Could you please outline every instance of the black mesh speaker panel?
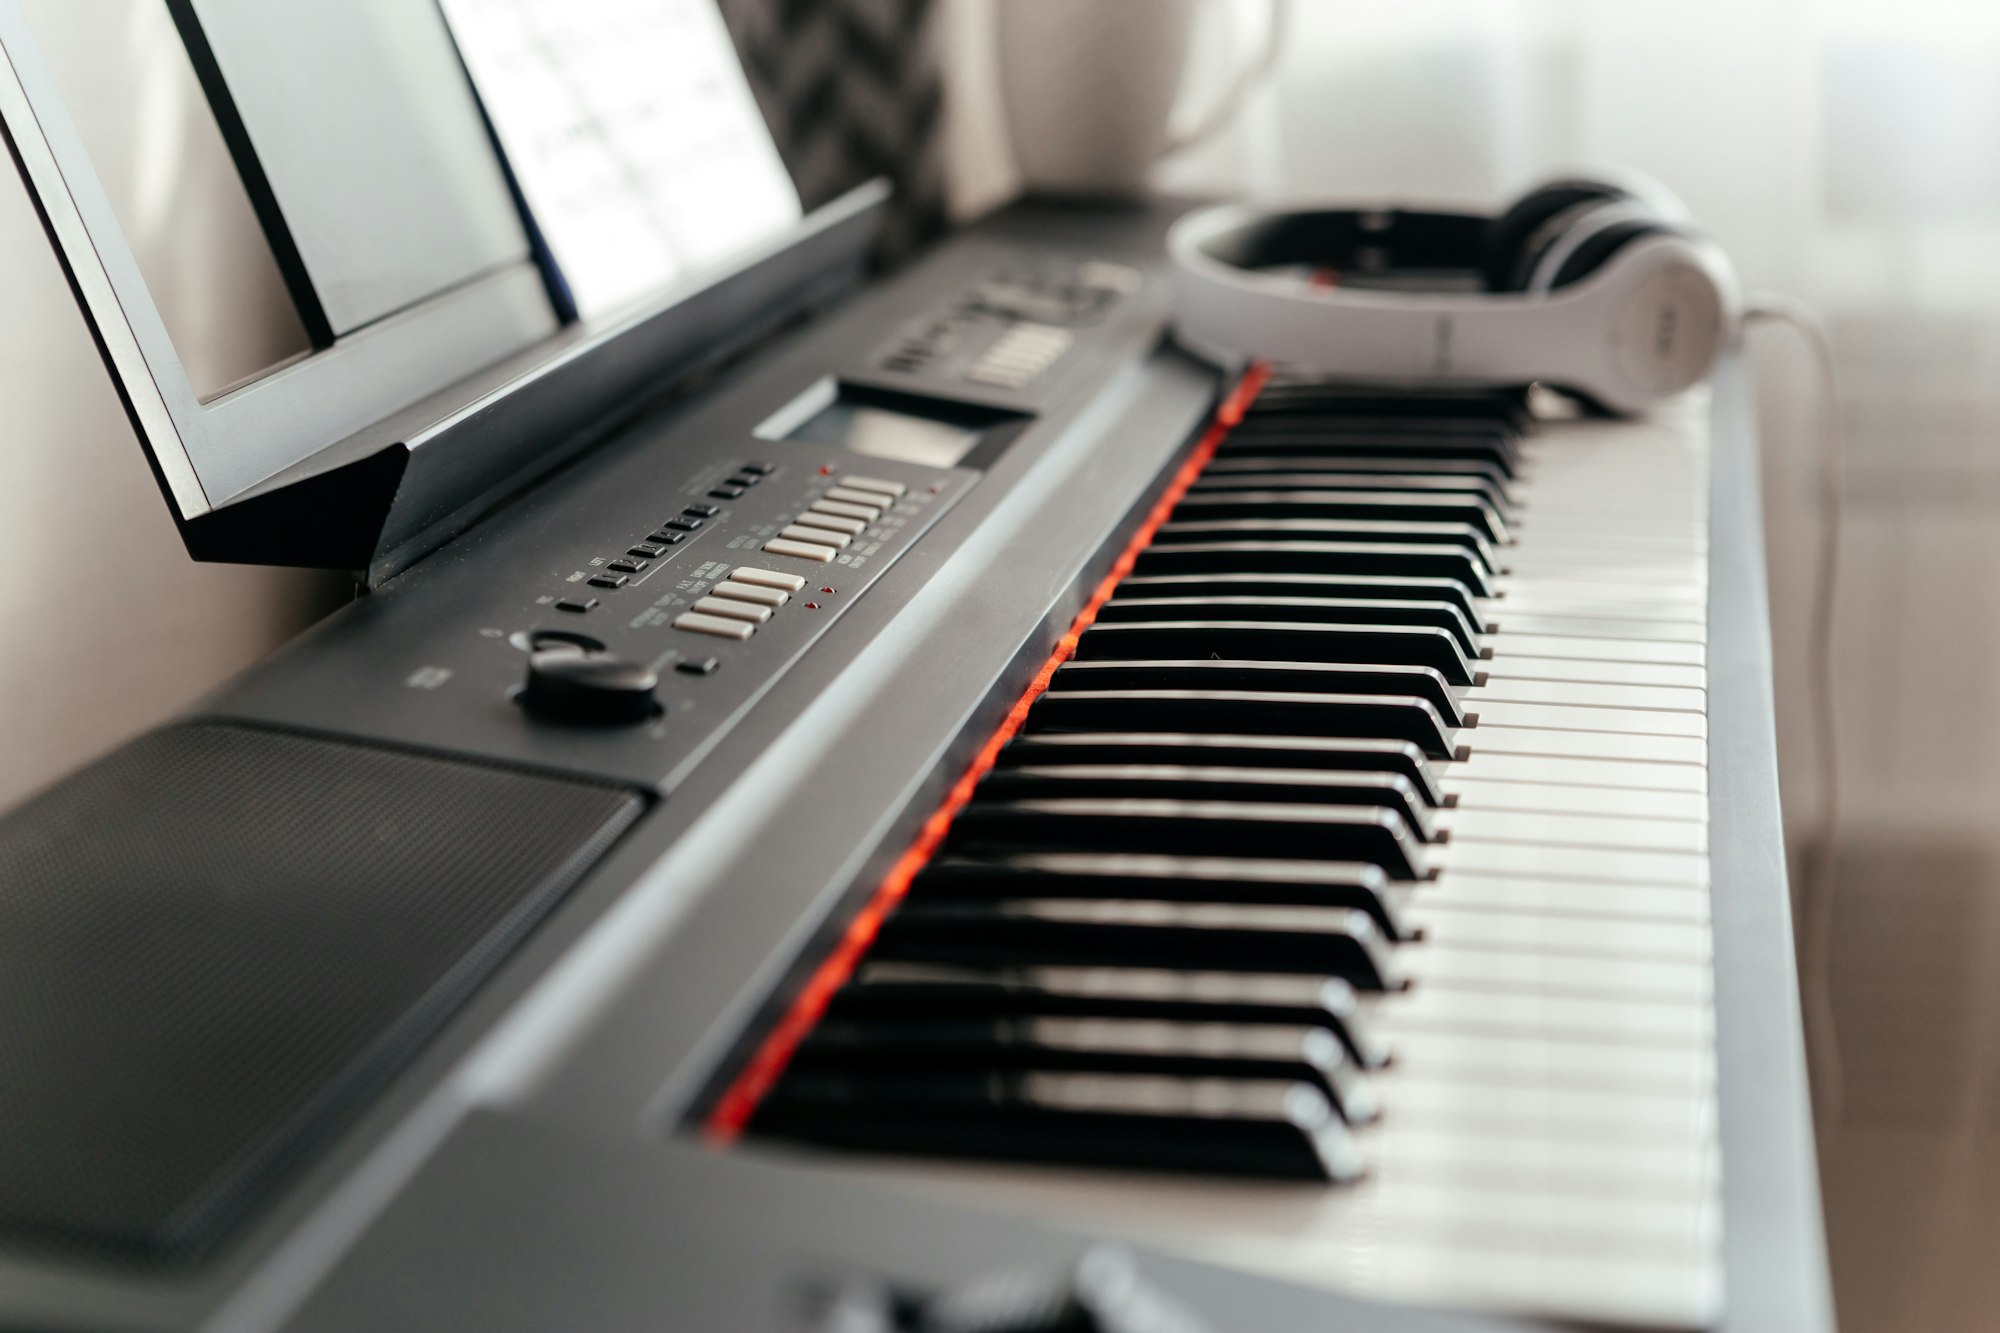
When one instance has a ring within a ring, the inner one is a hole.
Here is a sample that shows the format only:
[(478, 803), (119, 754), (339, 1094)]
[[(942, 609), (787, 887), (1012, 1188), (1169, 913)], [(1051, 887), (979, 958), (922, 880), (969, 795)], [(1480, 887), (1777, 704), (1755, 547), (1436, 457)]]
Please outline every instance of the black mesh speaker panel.
[(638, 815), (644, 800), (628, 788), (322, 738), (213, 722), (193, 722), (154, 733), (90, 766), (0, 820), (0, 1236), (17, 1245), (84, 1247), (103, 1257), (166, 1264), (194, 1259), (365, 1103)]

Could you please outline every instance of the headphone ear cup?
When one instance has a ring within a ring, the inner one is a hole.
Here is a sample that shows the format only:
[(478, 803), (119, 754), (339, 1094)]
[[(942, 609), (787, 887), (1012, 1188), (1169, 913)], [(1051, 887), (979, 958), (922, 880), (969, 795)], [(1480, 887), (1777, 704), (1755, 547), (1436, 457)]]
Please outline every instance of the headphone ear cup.
[(1654, 218), (1635, 217), (1606, 223), (1582, 239), (1559, 264), (1542, 290), (1553, 291), (1581, 281), (1602, 269), (1617, 253), (1645, 236), (1677, 234), (1678, 229)]
[(1525, 292), (1537, 289), (1536, 276), (1545, 268), (1545, 262), (1565, 241), (1590, 227), (1594, 219), (1610, 210), (1623, 211), (1626, 207), (1622, 200), (1594, 199), (1579, 202), (1548, 217), (1521, 242), (1513, 261), (1513, 267), (1506, 275), (1502, 291)]
[(1631, 198), (1630, 190), (1605, 182), (1576, 178), (1551, 182), (1527, 193), (1487, 224), (1480, 246), (1480, 266), (1488, 291), (1521, 291), (1516, 275), (1524, 282), (1526, 274), (1534, 271), (1532, 262), (1524, 262), (1532, 238), (1537, 238), (1551, 219), (1576, 209), (1581, 205)]

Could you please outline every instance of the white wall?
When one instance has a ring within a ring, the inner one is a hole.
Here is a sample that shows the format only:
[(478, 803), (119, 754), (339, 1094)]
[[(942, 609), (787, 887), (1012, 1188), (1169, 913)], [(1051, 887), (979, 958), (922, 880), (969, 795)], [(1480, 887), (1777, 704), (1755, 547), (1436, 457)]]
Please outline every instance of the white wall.
[[(195, 564), (187, 555), (19, 179), (0, 164), (0, 608), (0, 808), (181, 708), (294, 633), (341, 595), (325, 575)], [(50, 55), (82, 88), (88, 135), (162, 300), (176, 343), (197, 382), (220, 386), (283, 352), (298, 336), (266, 252), (196, 94), (163, 9), (155, 0), (44, 0), (30, 9)]]

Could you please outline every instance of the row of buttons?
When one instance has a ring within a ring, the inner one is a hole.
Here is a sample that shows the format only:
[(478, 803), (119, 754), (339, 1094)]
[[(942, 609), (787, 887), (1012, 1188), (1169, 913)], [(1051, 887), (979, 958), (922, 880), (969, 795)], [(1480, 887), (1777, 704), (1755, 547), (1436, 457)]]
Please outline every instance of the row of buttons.
[[(606, 562), (602, 571), (586, 580), (591, 586), (608, 590), (622, 589), (672, 547), (681, 543), (722, 511), (716, 505), (705, 503), (691, 503), (640, 542), (634, 544), (621, 556)], [(736, 499), (773, 470), (771, 465), (753, 462), (740, 465), (735, 474), (708, 493), (715, 499)], [(568, 597), (553, 603), (557, 609), (578, 614), (594, 609), (599, 603), (596, 598)]]
[(920, 370), (930, 362), (949, 352), (957, 342), (964, 323), (963, 319), (947, 318), (934, 321), (922, 329), (906, 334), (897, 346), (880, 362), (885, 368), (910, 373)]
[(735, 474), (727, 478), (708, 492), (711, 497), (726, 500), (738, 499), (751, 487), (757, 484), (773, 470), (769, 465), (760, 463), (748, 463), (740, 466)]
[[(624, 555), (606, 562), (602, 571), (586, 580), (591, 586), (611, 590), (619, 589), (650, 567), (651, 562), (701, 528), (705, 520), (720, 512), (715, 506), (702, 504), (686, 506), (679, 515), (664, 522), (659, 529), (627, 549)], [(593, 600), (587, 605), (578, 605), (571, 599), (556, 604), (560, 610), (588, 610), (597, 603)]]
[(1072, 345), (1075, 336), (1068, 330), (1045, 324), (1023, 322), (1012, 327), (992, 344), (966, 373), (966, 378), (979, 383), (1010, 389), (1023, 388), (1049, 369)]
[(864, 477), (846, 477), (817, 500), (791, 524), (761, 547), (765, 552), (823, 563), (832, 560), (909, 489), (904, 483)]
[(1042, 324), (1076, 325), (1088, 322), (1116, 297), (1130, 294), (1143, 285), (1143, 277), (1136, 269), (1103, 261), (1086, 260), (1072, 265), (998, 273), (981, 283), (971, 295), (968, 306), (995, 314)]
[(803, 586), (807, 580), (796, 575), (753, 567), (739, 567), (672, 622), (677, 629), (740, 641), (747, 639)]

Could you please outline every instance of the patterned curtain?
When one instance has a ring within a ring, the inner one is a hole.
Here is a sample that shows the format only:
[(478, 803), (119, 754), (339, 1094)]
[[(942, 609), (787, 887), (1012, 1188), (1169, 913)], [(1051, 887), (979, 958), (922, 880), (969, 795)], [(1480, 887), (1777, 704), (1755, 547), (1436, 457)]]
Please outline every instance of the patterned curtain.
[(874, 176), (887, 176), (897, 191), (877, 258), (891, 265), (945, 229), (946, 215), (940, 155), (940, 125), (943, 97), (937, 39), (938, 0), (718, 0), (751, 82), (807, 208), (815, 207)]

